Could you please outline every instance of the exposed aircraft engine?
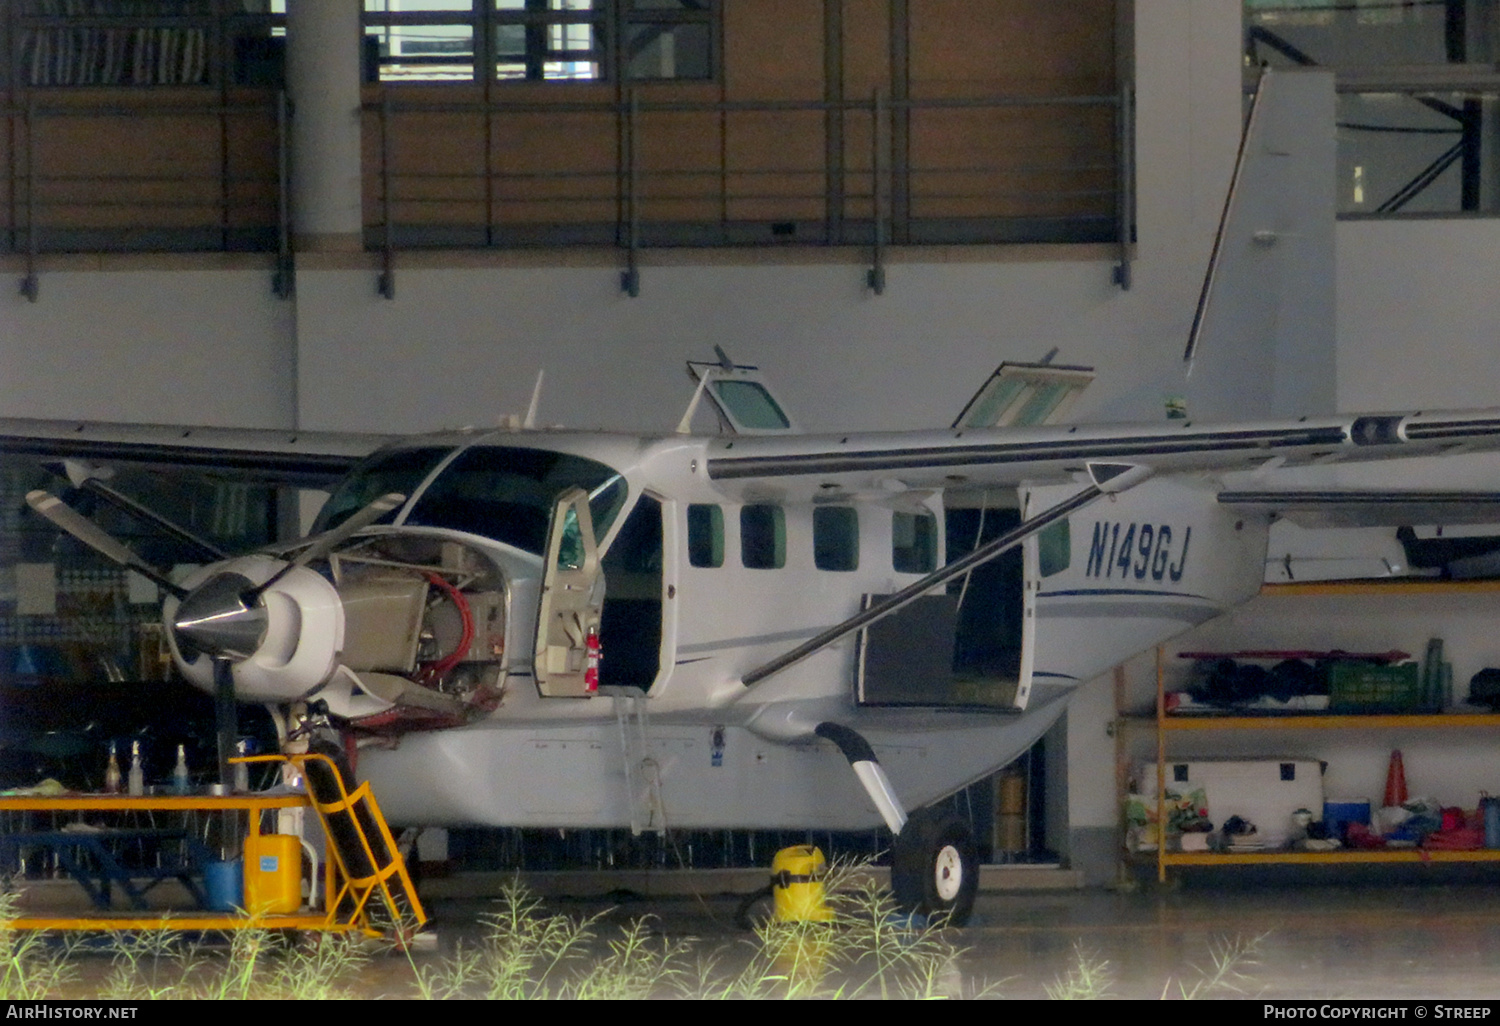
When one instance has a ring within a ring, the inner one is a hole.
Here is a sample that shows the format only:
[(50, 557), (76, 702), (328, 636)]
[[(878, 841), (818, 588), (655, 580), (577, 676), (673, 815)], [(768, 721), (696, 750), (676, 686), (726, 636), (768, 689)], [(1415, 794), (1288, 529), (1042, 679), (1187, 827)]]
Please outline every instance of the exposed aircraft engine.
[(330, 569), (346, 616), (342, 665), (355, 677), (364, 693), (412, 711), (413, 715), (392, 715), (362, 722), (365, 727), (437, 725), (493, 709), (499, 703), (506, 628), (505, 583), (502, 572), (484, 556), (463, 544), (418, 536), (391, 535), (373, 539), (330, 558)]

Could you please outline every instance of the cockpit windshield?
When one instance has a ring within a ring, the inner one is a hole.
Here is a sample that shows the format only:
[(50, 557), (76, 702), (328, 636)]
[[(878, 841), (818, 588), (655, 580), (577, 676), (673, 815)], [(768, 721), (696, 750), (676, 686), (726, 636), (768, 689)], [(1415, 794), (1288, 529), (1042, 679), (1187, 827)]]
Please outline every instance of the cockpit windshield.
[(407, 525), (448, 528), (488, 537), (540, 555), (544, 548), (553, 504), (564, 490), (575, 485), (587, 491), (596, 537), (603, 538), (621, 510), (629, 492), (623, 477), (610, 468), (588, 458), (542, 450), (478, 445), (462, 453), (437, 477), (406, 518)]
[[(313, 529), (315, 533), (333, 528), (375, 499), (392, 492), (410, 497), (437, 464), (454, 450), (452, 446), (437, 446), (394, 450), (376, 454), (354, 469), (338, 486), (320, 511)], [(398, 511), (394, 509), (379, 521), (388, 524), (394, 519)]]

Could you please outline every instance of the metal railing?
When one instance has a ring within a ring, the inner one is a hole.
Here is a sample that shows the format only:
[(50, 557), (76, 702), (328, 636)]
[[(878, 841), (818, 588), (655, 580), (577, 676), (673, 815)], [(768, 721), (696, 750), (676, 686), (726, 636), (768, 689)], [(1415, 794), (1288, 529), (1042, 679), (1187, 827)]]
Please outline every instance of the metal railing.
[[(891, 245), (1026, 242), (1108, 242), (1119, 249), (1115, 281), (1128, 289), (1133, 220), (1133, 132), (1129, 95), (892, 99), (877, 92), (864, 101), (649, 101), (632, 89), (618, 102), (451, 102), (385, 98), (366, 107), (366, 133), (376, 133), (381, 166), (366, 169), (366, 245), (384, 253), (381, 292), (394, 290), (394, 257), (401, 249), (594, 245), (623, 249), (622, 289), (633, 296), (640, 288), (638, 255), (643, 248), (796, 245), (869, 247), (871, 290), (883, 290), (885, 258)], [(757, 153), (732, 138), (779, 127), (784, 151)], [(545, 115), (552, 158), (539, 157), (518, 142)], [(432, 131), (439, 124), (447, 135), (441, 157), (433, 154)], [(559, 139), (578, 144), (558, 160)], [(831, 154), (826, 132), (846, 143)]]
[[(639, 291), (639, 252), (654, 246), (867, 246), (870, 289), (882, 291), (891, 246), (1055, 242), (1112, 242), (1119, 252), (1115, 281), (1128, 288), (1133, 209), (1131, 181), (1133, 134), (1128, 93), (1116, 96), (895, 99), (881, 93), (846, 101), (664, 102), (633, 92), (617, 103), (464, 103), (383, 99), (367, 106), (366, 246), (382, 255), (381, 293), (394, 296), (396, 255), (406, 248), (507, 248), (591, 245), (623, 250), (622, 289)], [(288, 129), (291, 113), (283, 93), (244, 103), (119, 99), (106, 104), (36, 92), (25, 103), (1, 109), (8, 174), (0, 217), (0, 247), (27, 256), (23, 292), (37, 298), (37, 257), (54, 252), (269, 252), (277, 256), (272, 288), (285, 298), (293, 288)], [(459, 139), (440, 138), (457, 122)]]
[(37, 263), (40, 254), (66, 252), (274, 252), (278, 255), (277, 294), (290, 294), (289, 205), (287, 201), (287, 105), (282, 95), (262, 104), (123, 103), (103, 104), (44, 102), (33, 95), (24, 105), (2, 108), (9, 170), (0, 234), (5, 250), (27, 257), (21, 292), (34, 302), (39, 294)]

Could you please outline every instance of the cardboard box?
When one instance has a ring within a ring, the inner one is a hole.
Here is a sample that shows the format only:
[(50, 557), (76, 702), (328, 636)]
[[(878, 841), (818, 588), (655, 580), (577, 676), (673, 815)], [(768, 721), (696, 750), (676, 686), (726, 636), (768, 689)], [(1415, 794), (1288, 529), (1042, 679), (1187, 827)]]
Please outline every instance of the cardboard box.
[[(1321, 820), (1324, 801), (1323, 764), (1316, 760), (1285, 758), (1248, 761), (1201, 759), (1166, 762), (1166, 787), (1178, 791), (1202, 788), (1205, 794), (1210, 819), (1218, 831), (1230, 817), (1238, 816), (1257, 826), (1260, 840), (1268, 847), (1284, 846), (1291, 839), (1291, 815), (1298, 809), (1308, 809), (1316, 820)], [(1155, 785), (1155, 763), (1140, 769), (1140, 783)]]

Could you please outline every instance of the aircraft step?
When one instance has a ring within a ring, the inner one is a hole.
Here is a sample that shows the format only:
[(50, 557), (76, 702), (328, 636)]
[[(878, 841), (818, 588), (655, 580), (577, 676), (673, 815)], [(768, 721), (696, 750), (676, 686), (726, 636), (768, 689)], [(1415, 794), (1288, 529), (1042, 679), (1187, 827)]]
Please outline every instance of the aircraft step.
[(662, 799), (660, 765), (651, 753), (647, 699), (643, 691), (630, 687), (600, 687), (600, 694), (612, 697), (620, 738), (632, 834), (638, 835), (644, 832), (665, 833), (666, 827), (665, 807)]

